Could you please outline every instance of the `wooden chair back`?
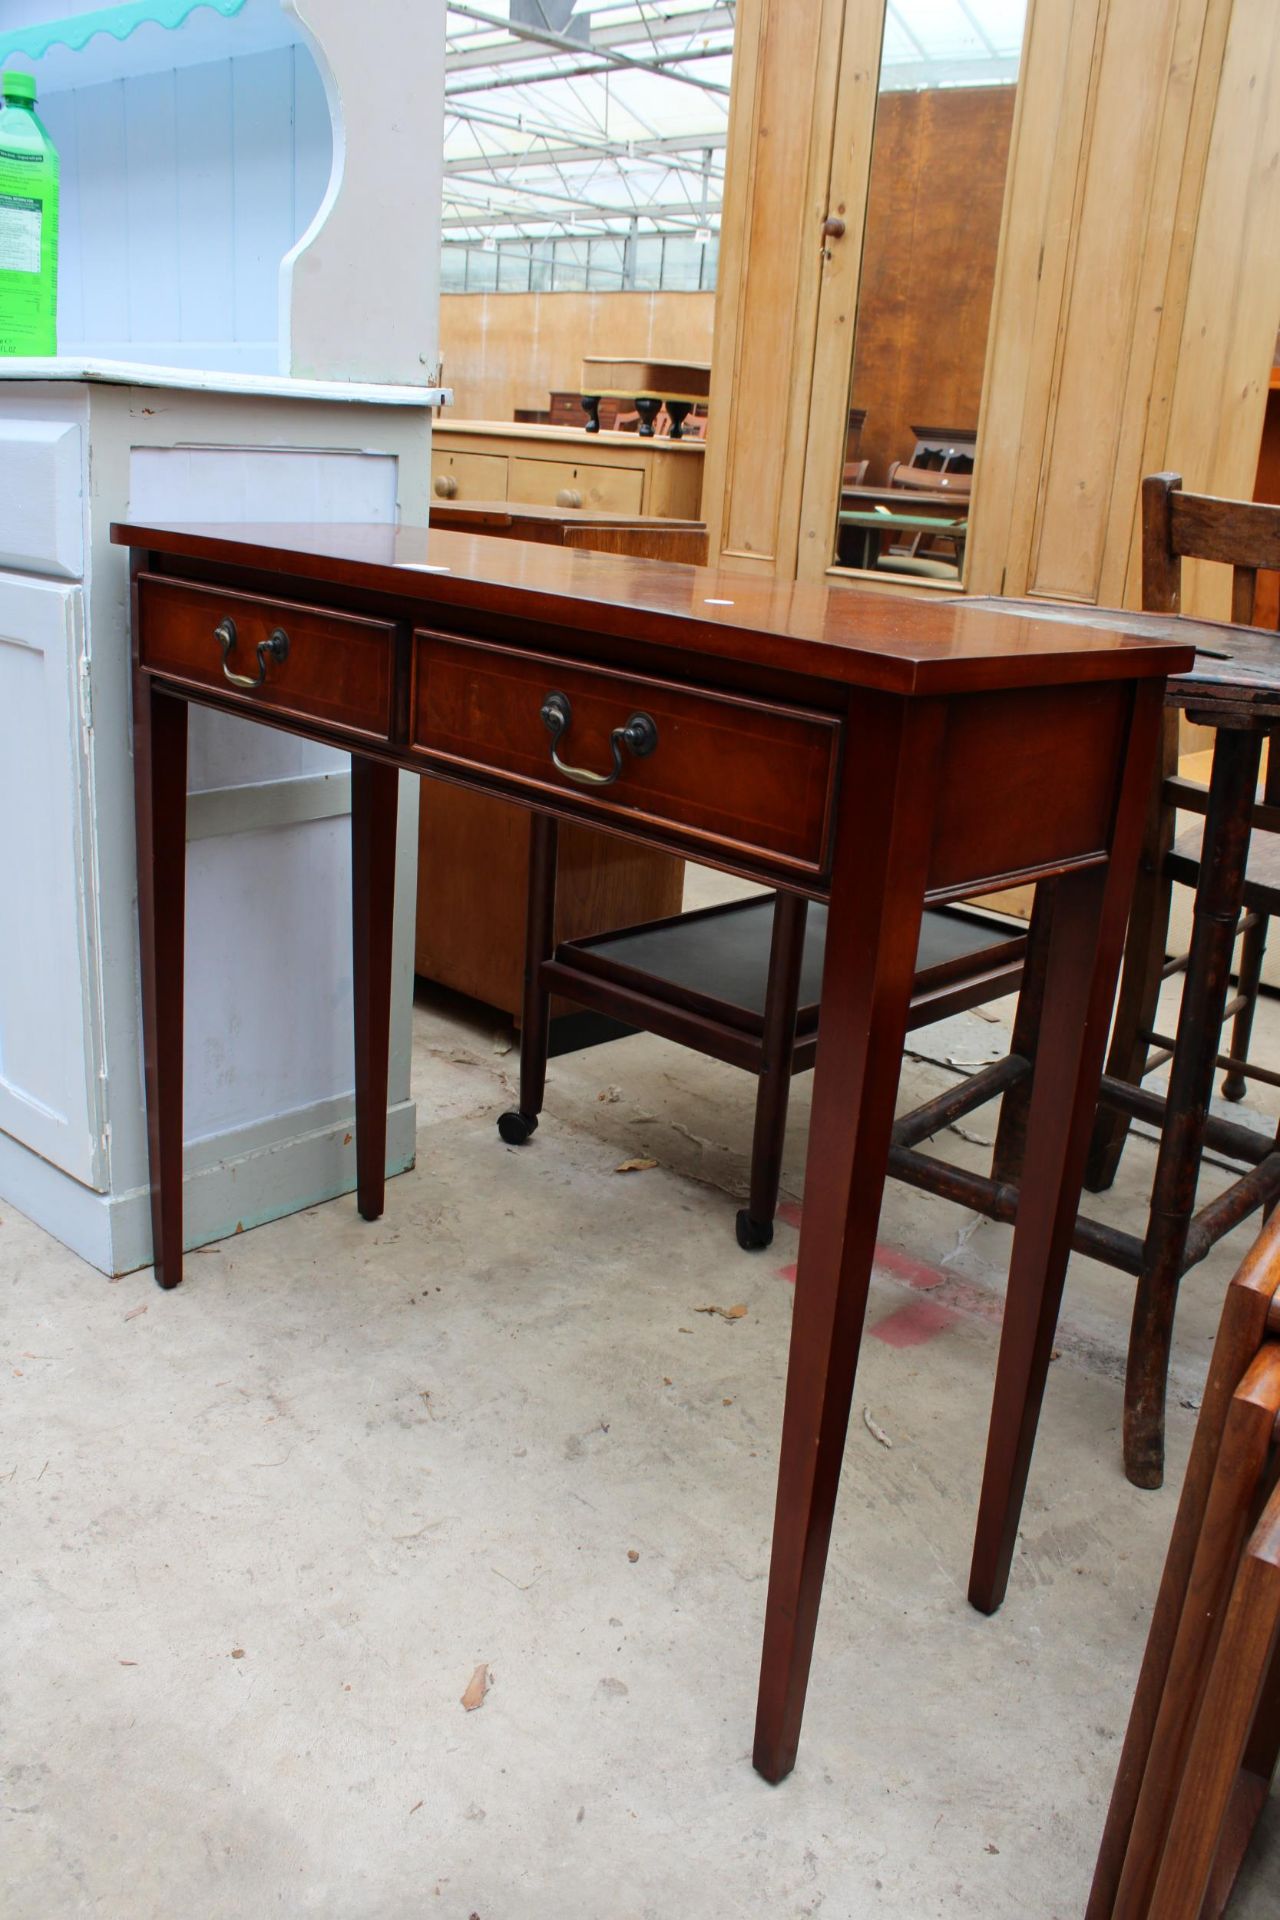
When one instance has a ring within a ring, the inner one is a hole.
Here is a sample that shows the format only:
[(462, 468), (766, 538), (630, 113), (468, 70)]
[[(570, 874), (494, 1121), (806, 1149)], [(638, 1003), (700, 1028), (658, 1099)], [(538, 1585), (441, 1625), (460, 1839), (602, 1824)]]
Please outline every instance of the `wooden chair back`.
[(1252, 625), (1259, 571), (1280, 570), (1280, 506), (1183, 492), (1181, 477), (1171, 472), (1147, 476), (1142, 485), (1142, 606), (1146, 610), (1162, 613), (1180, 613), (1182, 560), (1186, 558), (1224, 563), (1233, 570), (1232, 621)]
[[(1231, 565), (1233, 575), (1231, 619), (1246, 626), (1253, 623), (1260, 572), (1280, 569), (1280, 506), (1233, 500), (1184, 492), (1180, 475), (1166, 472), (1145, 477), (1142, 484), (1142, 607), (1147, 611), (1168, 614), (1181, 613), (1182, 562), (1185, 558)], [(1164, 825), (1164, 843), (1172, 844), (1172, 803), (1200, 813), (1205, 810), (1205, 789), (1178, 775), (1180, 727), (1177, 713), (1170, 709), (1165, 716), (1159, 767), (1169, 816)], [(1268, 804), (1280, 804), (1280, 753), (1269, 752), (1264, 797)]]

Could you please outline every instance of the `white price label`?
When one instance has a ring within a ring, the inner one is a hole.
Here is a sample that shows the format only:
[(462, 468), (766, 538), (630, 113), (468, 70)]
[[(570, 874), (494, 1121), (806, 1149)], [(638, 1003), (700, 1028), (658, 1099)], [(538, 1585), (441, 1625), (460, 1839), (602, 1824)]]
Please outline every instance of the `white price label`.
[(0, 195), (0, 271), (38, 274), (40, 270), (42, 206), (39, 200)]

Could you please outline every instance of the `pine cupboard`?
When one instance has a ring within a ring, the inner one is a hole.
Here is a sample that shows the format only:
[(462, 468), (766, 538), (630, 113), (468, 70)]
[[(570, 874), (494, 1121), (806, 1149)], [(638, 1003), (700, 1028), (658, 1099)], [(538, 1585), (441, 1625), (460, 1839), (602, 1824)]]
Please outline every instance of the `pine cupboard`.
[[(1012, 121), (983, 379), (965, 587), (972, 591), (1115, 603), (1136, 602), (1138, 485), (1142, 473), (1172, 467), (1196, 490), (1251, 496), (1280, 299), (1280, 11), (1271, 0), (1029, 0)], [(712, 554), (733, 565), (813, 580), (832, 570), (877, 104), (885, 0), (742, 0), (738, 14), (710, 410), (730, 428), (709, 438), (703, 503)], [(1189, 595), (1199, 611), (1223, 612), (1193, 580)]]

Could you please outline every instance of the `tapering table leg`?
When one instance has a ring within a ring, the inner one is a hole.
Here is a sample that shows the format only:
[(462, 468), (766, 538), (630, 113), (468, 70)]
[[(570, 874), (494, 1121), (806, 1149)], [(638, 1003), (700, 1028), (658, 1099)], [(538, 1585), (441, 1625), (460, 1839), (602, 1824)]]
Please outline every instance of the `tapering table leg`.
[(135, 807), (143, 1048), (154, 1272), (157, 1283), (168, 1290), (182, 1279), (183, 1221), (183, 1085), (185, 898), (188, 711), (186, 702), (155, 690), (148, 677), (135, 673), (133, 681)]
[(858, 703), (849, 728), (860, 749), (846, 765), (839, 809), (834, 879), (828, 923), (816, 1069), (754, 1747), (754, 1766), (771, 1783), (786, 1777), (795, 1762), (877, 1232), (928, 869), (945, 703), (924, 701), (912, 707), (868, 698)]
[(352, 904), (357, 1193), (358, 1210), (367, 1221), (379, 1219), (384, 1208), (397, 811), (399, 773), (394, 766), (352, 755)]
[(988, 1442), (968, 1597), (978, 1611), (992, 1613), (1006, 1592), (1080, 1196), (1139, 848), (1145, 803), (1160, 718), (1160, 688), (1138, 689), (1107, 864), (1062, 876), (1056, 880), (1043, 986), (1046, 1018), (1038, 1040)]

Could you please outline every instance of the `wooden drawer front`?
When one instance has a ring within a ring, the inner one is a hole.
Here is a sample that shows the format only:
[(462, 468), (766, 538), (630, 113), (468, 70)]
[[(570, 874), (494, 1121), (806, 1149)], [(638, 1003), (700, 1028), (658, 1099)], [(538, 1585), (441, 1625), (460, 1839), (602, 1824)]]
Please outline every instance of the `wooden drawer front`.
[[(385, 739), (390, 729), (394, 628), (389, 624), (268, 599), (258, 599), (143, 575), (138, 582), (138, 646), (143, 667), (209, 688), (250, 708), (278, 709)], [(288, 637), (288, 652), (283, 660), (267, 652), (262, 683), (251, 689), (236, 686), (225, 677), (222, 647), (216, 630), (225, 619), (234, 622), (235, 642), (225, 661), (227, 671), (253, 678), (260, 670), (259, 645), (281, 630)]]
[[(816, 876), (826, 868), (841, 723), (830, 716), (682, 686), (429, 632), (416, 633), (412, 744), (438, 762), (499, 775), (530, 790), (582, 802), (606, 822), (610, 814), (696, 838), (710, 850), (745, 850)], [(657, 728), (657, 747), (642, 759), (623, 749), (620, 777), (604, 788), (577, 783), (552, 765), (552, 737), (541, 719), (542, 704), (553, 691), (569, 700), (571, 721), (557, 745), (561, 760), (574, 767), (603, 773), (612, 770), (611, 732), (643, 712)]]
[(573, 462), (515, 457), (511, 459), (508, 497), (512, 502), (634, 514), (641, 513), (644, 477), (641, 467), (595, 465), (589, 461)]
[(466, 452), (437, 451), (432, 454), (432, 479), (434, 496), (441, 499), (463, 501), (501, 501), (507, 497), (508, 461), (506, 456)]

